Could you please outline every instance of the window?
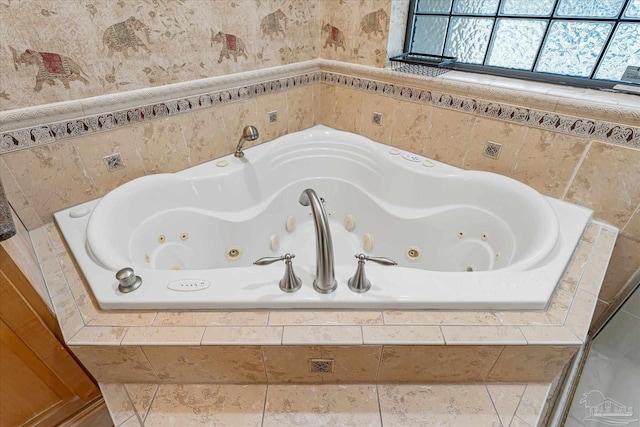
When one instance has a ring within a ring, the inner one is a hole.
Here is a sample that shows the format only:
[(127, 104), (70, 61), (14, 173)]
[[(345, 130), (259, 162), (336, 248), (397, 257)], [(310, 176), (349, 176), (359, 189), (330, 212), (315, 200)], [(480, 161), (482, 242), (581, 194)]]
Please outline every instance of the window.
[(617, 83), (640, 84), (640, 0), (411, 0), (404, 52), (457, 57), (456, 69), (535, 80), (590, 87), (611, 87)]

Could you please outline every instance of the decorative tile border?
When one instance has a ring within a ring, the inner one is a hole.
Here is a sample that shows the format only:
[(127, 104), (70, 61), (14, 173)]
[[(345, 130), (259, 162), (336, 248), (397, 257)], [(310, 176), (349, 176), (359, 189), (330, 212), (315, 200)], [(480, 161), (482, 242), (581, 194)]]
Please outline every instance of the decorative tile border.
[(94, 133), (112, 130), (126, 126), (213, 107), (219, 105), (312, 84), (320, 81), (320, 71), (313, 71), (293, 76), (284, 77), (253, 84), (180, 98), (168, 101), (139, 106), (91, 116), (36, 126), (19, 130), (5, 132), (0, 135), (0, 154), (19, 150)]
[(428, 90), (424, 90), (396, 84), (330, 72), (322, 71), (321, 82), (333, 85), (413, 102), (475, 114), (496, 119), (566, 134), (594, 139), (613, 144), (626, 146), (640, 149), (640, 127), (617, 124), (603, 121), (580, 118), (556, 113), (475, 99), (470, 97), (455, 95)]

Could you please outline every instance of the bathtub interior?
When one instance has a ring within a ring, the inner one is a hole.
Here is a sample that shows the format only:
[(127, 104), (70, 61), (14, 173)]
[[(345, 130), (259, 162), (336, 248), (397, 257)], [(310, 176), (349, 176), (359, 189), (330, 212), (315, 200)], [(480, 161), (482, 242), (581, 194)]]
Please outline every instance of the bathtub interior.
[[(293, 252), (297, 257), (296, 263), (311, 264), (315, 262), (311, 211), (296, 201), (304, 188), (312, 188), (324, 199), (333, 237), (337, 264), (352, 264), (353, 256), (360, 252), (392, 258), (402, 266), (433, 271), (480, 271), (529, 268), (544, 259), (552, 250), (558, 238), (558, 222), (552, 209), (540, 194), (518, 182), (488, 173), (452, 169), (445, 173), (431, 173), (427, 167), (417, 169), (389, 167), (388, 157), (393, 155), (349, 142), (321, 141), (308, 142), (292, 140), (251, 159), (233, 170), (215, 169), (201, 172), (149, 176), (131, 182), (105, 196), (93, 213), (88, 226), (88, 245), (102, 266), (115, 270), (124, 265), (163, 270), (198, 270), (249, 266), (257, 258)], [(343, 224), (347, 218), (355, 221), (355, 229), (349, 232)], [(285, 225), (292, 217), (298, 225), (295, 230), (287, 230)]]
[(504, 268), (512, 264), (516, 251), (515, 237), (508, 225), (494, 214), (468, 205), (456, 205), (437, 208), (413, 209), (410, 216), (383, 209), (374, 199), (349, 182), (333, 179), (308, 179), (298, 181), (281, 190), (270, 202), (252, 216), (245, 212), (239, 215), (183, 207), (164, 211), (150, 217), (134, 229), (129, 240), (129, 257), (135, 267), (169, 270), (198, 270), (249, 266), (260, 257), (291, 253), (296, 255), (295, 264), (312, 265), (315, 261), (314, 227), (310, 209), (298, 204), (297, 197), (306, 188), (313, 188), (324, 201), (334, 244), (336, 265), (353, 264), (354, 255), (361, 252), (393, 259), (401, 266), (434, 271), (484, 271)]

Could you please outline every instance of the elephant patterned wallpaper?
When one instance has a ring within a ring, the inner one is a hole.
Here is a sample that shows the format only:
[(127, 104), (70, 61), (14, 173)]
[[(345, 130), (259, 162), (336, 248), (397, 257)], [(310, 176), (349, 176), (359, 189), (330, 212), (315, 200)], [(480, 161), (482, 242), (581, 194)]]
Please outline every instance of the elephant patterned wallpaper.
[(391, 0), (50, 0), (0, 0), (0, 111), (100, 95), (288, 64), (320, 57), (375, 66), (384, 66)]

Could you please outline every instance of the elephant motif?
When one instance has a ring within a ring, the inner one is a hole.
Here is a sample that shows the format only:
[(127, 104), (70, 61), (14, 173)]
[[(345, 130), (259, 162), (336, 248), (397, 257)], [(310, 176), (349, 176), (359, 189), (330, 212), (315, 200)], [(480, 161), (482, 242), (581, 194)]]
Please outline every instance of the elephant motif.
[(325, 41), (323, 48), (326, 48), (328, 46), (333, 46), (336, 51), (339, 46), (344, 50), (346, 50), (345, 45), (345, 40), (344, 33), (338, 28), (333, 26), (329, 23), (322, 26), (322, 32), (329, 33)]
[(103, 45), (108, 47), (107, 57), (111, 57), (114, 52), (122, 52), (125, 58), (129, 58), (128, 49), (131, 48), (137, 53), (139, 47), (150, 53), (149, 47), (137, 36), (136, 32), (143, 31), (146, 38), (147, 44), (151, 45), (150, 36), (150, 28), (133, 16), (123, 21), (112, 25), (106, 29), (103, 35)]
[[(286, 36), (285, 31), (288, 19), (284, 12), (280, 9), (277, 9), (276, 11), (265, 16), (262, 20), (260, 26), (261, 31), (263, 35), (268, 36), (272, 39), (279, 34)], [(284, 24), (284, 29), (281, 23), (282, 21)]]
[(379, 34), (384, 36), (383, 24), (388, 30), (388, 21), (389, 17), (387, 13), (382, 8), (364, 16), (360, 23), (360, 34), (364, 34), (377, 36)]
[(246, 47), (243, 41), (238, 37), (234, 35), (221, 32), (221, 31), (214, 35), (213, 30), (211, 30), (211, 47), (215, 41), (215, 43), (221, 43), (222, 47), (219, 58), (217, 62), (221, 64), (223, 57), (229, 59), (231, 54), (236, 63), (238, 55), (244, 56), (247, 60)]
[(86, 75), (78, 63), (68, 57), (55, 53), (45, 52), (41, 52), (28, 49), (18, 56), (17, 52), (13, 47), (9, 47), (13, 55), (14, 67), (18, 71), (18, 64), (33, 65), (38, 65), (38, 72), (36, 76), (36, 84), (34, 90), (37, 92), (41, 90), (44, 83), (51, 85), (55, 85), (55, 80), (60, 80), (66, 89), (70, 89), (70, 81), (79, 80), (86, 85), (90, 82), (81, 75)]

